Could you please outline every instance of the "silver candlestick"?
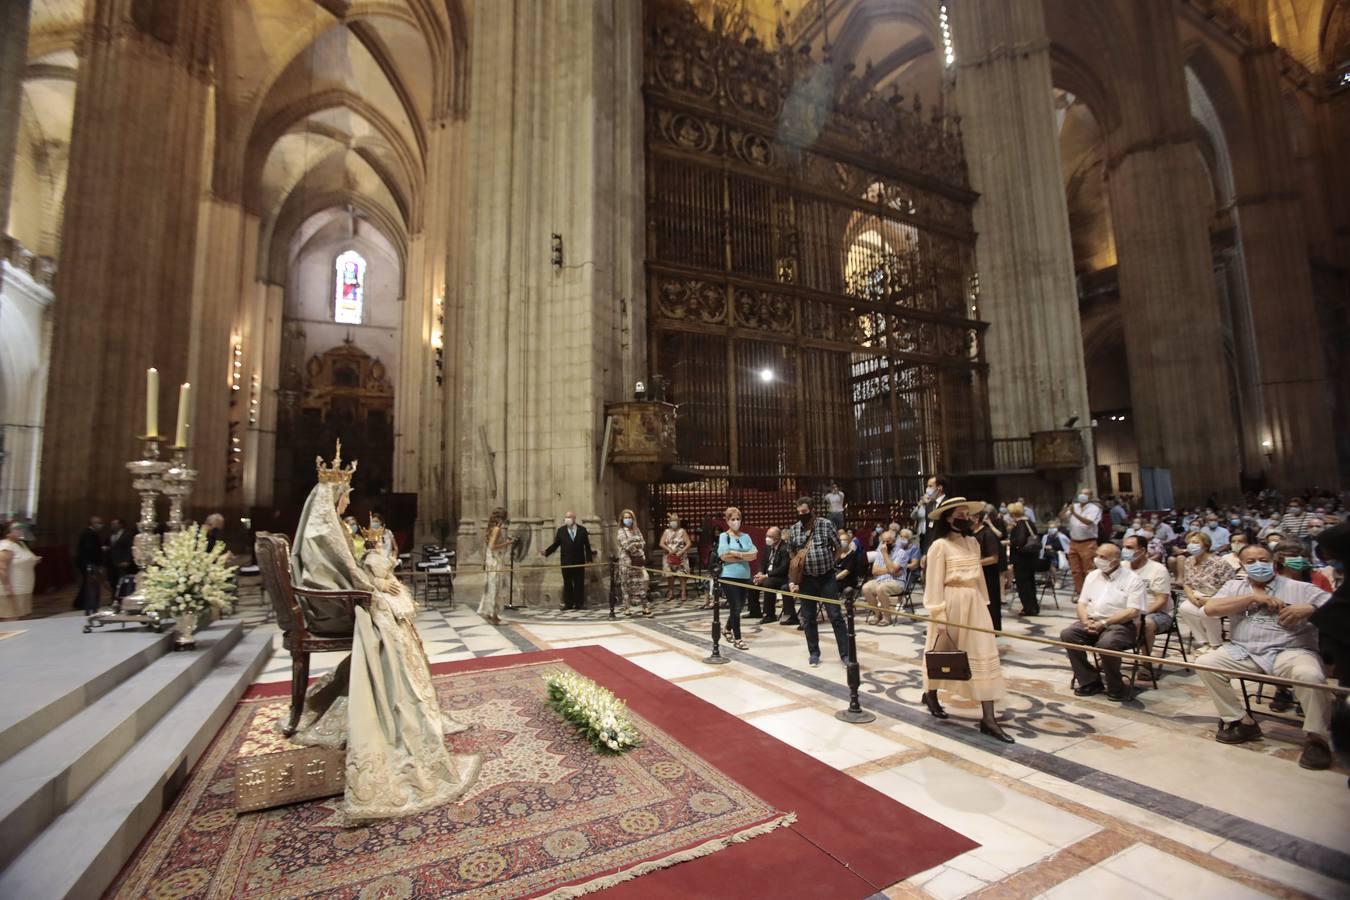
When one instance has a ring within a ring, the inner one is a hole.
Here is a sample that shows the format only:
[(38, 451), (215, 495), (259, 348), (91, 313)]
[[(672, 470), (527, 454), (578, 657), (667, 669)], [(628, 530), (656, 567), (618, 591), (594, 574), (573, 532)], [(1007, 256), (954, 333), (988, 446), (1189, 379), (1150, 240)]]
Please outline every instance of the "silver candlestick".
[(169, 513), (167, 523), (168, 531), (179, 532), (183, 530), (186, 524), (183, 517), (184, 502), (191, 493), (197, 475), (196, 471), (188, 466), (185, 447), (175, 447), (172, 465), (164, 472), (162, 492), (169, 498)]
[[(164, 485), (164, 476), (171, 466), (160, 458), (160, 442), (164, 439), (156, 437), (144, 437), (144, 458), (127, 462), (126, 467), (132, 476), (132, 485), (140, 497), (140, 514), (132, 550), (133, 559), (139, 569), (143, 569), (150, 564), (160, 545), (157, 517), (156, 500)], [(118, 585), (113, 585), (114, 595), (111, 608), (102, 610), (88, 617), (84, 628), (85, 632), (111, 622), (132, 623), (145, 623), (158, 631), (162, 626), (160, 613), (143, 611), (145, 598), (141, 589), (126, 597), (116, 597)]]

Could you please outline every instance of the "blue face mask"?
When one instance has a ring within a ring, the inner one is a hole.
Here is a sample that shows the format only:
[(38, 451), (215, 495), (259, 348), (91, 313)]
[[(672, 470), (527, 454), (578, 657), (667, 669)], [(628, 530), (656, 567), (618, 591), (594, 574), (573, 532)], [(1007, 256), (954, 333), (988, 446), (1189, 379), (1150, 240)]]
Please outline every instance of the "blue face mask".
[(1272, 580), (1275, 576), (1275, 569), (1273, 563), (1262, 561), (1246, 564), (1246, 571), (1249, 579), (1258, 584), (1264, 584)]
[(1079, 493), (1076, 497), (1076, 501), (1080, 504), (1086, 503), (1090, 497), (1085, 493)]
[(1190, 556), (1195, 557), (1203, 553), (1204, 552), (1204, 548), (1203, 544), (1196, 542), (1198, 543), (1192, 543), (1187, 545), (1186, 551)]
[(1131, 562), (1135, 557), (1135, 551), (1129, 548), (1121, 549), (1121, 559), (1125, 562)]

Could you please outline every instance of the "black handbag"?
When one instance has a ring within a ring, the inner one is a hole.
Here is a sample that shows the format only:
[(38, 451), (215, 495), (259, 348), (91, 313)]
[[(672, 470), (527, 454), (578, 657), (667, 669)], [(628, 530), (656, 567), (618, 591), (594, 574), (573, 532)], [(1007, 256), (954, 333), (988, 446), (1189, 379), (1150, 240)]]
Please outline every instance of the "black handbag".
[[(939, 634), (935, 634), (933, 647), (925, 649), (924, 660), (929, 679), (960, 681), (970, 680), (972, 676), (967, 653), (956, 648), (955, 643), (946, 629), (942, 627)], [(939, 640), (945, 637), (952, 650), (940, 650), (936, 649)]]

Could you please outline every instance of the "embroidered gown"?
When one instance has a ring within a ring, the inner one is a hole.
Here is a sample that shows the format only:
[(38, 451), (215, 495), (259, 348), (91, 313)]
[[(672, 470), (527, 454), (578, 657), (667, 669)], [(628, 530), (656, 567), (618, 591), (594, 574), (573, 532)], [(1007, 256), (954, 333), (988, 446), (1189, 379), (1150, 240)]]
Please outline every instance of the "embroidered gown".
[(485, 577), (484, 592), (478, 608), (479, 615), (485, 618), (497, 618), (506, 603), (510, 590), (509, 574), (511, 545), (494, 551), (492, 544), (501, 538), (500, 528), (489, 533), (485, 547)]
[[(934, 620), (993, 628), (978, 542), (974, 538), (952, 534), (945, 538), (934, 540), (928, 551), (923, 598), (924, 606)], [(998, 701), (1006, 695), (1006, 689), (994, 635), (951, 627), (948, 631), (957, 648), (967, 653), (972, 676), (970, 681), (930, 680), (924, 668), (924, 691), (944, 689), (966, 699), (978, 701)], [(925, 646), (932, 649), (938, 637), (938, 626), (929, 624)], [(950, 649), (950, 645), (943, 639), (940, 649)]]
[(365, 555), (365, 565), (358, 564), (350, 534), (336, 513), (336, 500), (345, 486), (320, 482), (311, 493), (301, 517), (292, 562), (294, 583), (315, 589), (372, 591), (370, 611), (357, 607), (352, 653), (334, 670), (316, 681), (307, 692), (300, 725), (292, 740), (308, 746), (347, 747), (344, 810), (349, 823), (409, 815), (449, 802), (464, 793), (477, 779), (482, 757), (450, 754), (443, 736), (467, 729), (440, 710), (423, 645), (414, 625), (415, 607), (407, 588), (392, 575), (392, 561), (380, 551)]
[(620, 550), (617, 571), (623, 599), (627, 607), (635, 606), (648, 607), (649, 576), (645, 570), (646, 560), (645, 541), (640, 530), (636, 528), (619, 527), (617, 534), (617, 542)]

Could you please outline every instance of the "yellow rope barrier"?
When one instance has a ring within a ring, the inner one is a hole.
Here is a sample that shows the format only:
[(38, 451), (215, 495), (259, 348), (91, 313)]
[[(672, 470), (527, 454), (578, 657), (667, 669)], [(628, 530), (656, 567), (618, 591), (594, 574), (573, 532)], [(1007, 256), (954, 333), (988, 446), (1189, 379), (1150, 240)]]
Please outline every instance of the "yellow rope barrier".
[[(1318, 689), (1341, 695), (1350, 695), (1350, 688), (1326, 683), (1306, 682), (1263, 673), (1257, 673), (1162, 658), (1066, 642), (1050, 638), (1015, 633), (968, 624), (950, 623), (930, 617), (855, 601), (854, 607), (902, 617), (913, 621), (962, 629), (1071, 650), (1079, 650), (1143, 663), (1218, 673), (1233, 678), (1293, 687)], [(845, 601), (779, 589), (768, 588), (744, 582), (736, 582), (741, 588), (843, 606)], [(705, 580), (710, 576), (696, 576), (646, 568), (648, 572), (658, 572), (665, 575)]]

